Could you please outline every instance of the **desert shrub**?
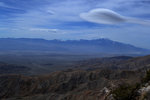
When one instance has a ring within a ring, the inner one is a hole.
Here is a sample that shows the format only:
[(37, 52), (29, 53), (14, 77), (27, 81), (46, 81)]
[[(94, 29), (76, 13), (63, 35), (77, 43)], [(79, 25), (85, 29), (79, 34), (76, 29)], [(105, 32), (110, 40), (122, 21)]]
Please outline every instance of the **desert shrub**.
[(132, 85), (128, 85), (126, 84), (127, 85), (122, 85), (116, 89), (112, 91), (113, 96), (115, 100), (134, 100), (135, 96), (135, 92), (139, 86), (139, 84)]
[[(138, 96), (137, 89), (138, 91), (140, 87), (146, 83), (148, 83), (150, 80), (150, 70), (147, 70), (146, 74), (144, 78), (142, 78), (142, 80), (139, 84), (131, 85), (127, 84), (121, 85), (119, 87), (112, 91), (113, 96), (115, 100), (136, 100), (134, 99)], [(142, 99), (145, 100), (145, 98), (149, 98), (147, 99), (150, 100), (149, 97), (150, 99), (150, 97), (147, 96), (150, 95), (150, 92), (149, 94), (145, 94), (144, 98)]]
[(146, 75), (142, 80), (142, 83), (146, 83), (150, 81), (150, 70), (147, 70)]

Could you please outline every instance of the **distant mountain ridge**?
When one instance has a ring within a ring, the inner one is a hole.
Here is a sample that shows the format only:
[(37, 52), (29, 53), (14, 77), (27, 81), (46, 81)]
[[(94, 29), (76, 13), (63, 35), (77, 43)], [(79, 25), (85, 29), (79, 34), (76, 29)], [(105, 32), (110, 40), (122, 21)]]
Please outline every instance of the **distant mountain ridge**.
[(46, 40), (42, 39), (28, 38), (0, 38), (0, 51), (46, 51), (58, 53), (69, 53), (86, 54), (93, 54), (102, 53), (119, 54), (149, 54), (150, 52), (150, 50), (145, 49), (133, 46), (134, 45), (126, 44), (114, 41), (107, 39), (101, 38), (103, 39), (87, 40), (68, 40), (64, 41), (58, 40)]

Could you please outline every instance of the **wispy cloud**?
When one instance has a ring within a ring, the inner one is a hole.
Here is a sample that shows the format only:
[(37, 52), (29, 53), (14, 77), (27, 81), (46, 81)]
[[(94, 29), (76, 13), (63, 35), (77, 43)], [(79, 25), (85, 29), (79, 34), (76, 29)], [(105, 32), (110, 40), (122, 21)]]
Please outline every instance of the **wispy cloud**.
[(0, 7), (8, 8), (13, 9), (19, 9), (13, 6), (11, 6), (3, 2), (0, 2)]
[(2, 2), (0, 2), (0, 7), (2, 7), (11, 8), (11, 7)]
[(59, 31), (58, 29), (52, 29), (40, 28), (32, 28), (28, 29), (31, 31), (35, 31), (40, 32), (38, 31), (43, 32), (51, 32), (55, 33)]

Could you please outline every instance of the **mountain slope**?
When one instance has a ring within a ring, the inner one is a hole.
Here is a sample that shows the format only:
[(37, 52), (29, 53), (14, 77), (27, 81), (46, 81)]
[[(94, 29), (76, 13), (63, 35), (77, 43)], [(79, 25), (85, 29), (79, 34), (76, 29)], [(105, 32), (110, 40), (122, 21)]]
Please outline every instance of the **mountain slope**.
[[(64, 71), (51, 73), (50, 75), (42, 76), (36, 76), (30, 77), (30, 76), (10, 75), (1, 75), (0, 78), (0, 98), (11, 98), (15, 97), (17, 99), (18, 97), (22, 98), (24, 97), (33, 96), (32, 100), (36, 99), (33, 97), (38, 97), (42, 98), (38, 100), (47, 100), (45, 99), (52, 100), (95, 100), (94, 98), (100, 98), (96, 100), (101, 100), (102, 100), (103, 94), (102, 90), (106, 87), (110, 89), (118, 86), (118, 84), (128, 83), (131, 84), (135, 83), (139, 81), (142, 75), (140, 72), (136, 71), (121, 71), (101, 70), (87, 71), (79, 70), (76, 70), (72, 71)], [(91, 95), (89, 97), (88, 93), (89, 94)], [(27, 100), (31, 100), (29, 99), (24, 99)], [(86, 99), (81, 99), (84, 98)], [(92, 98), (94, 99), (89, 99)]]
[(74, 67), (86, 69), (92, 69), (90, 70), (94, 69), (103, 68), (115, 69), (119, 69), (134, 70), (143, 68), (147, 69), (145, 68), (150, 68), (150, 55), (142, 57), (136, 57), (134, 58), (125, 56), (113, 57), (100, 58), (87, 60), (78, 62), (78, 64)]
[(60, 53), (58, 52), (65, 53), (69, 53), (86, 54), (94, 54), (101, 53), (118, 54), (145, 54), (149, 53), (149, 50), (136, 47), (131, 45), (118, 42), (113, 41), (108, 39), (104, 39), (88, 40), (68, 40), (64, 41), (56, 40), (52, 40), (36, 39), (20, 38), (16, 39), (12, 38), (1, 38), (0, 41), (0, 51), (46, 51)]
[[(102, 61), (106, 61), (109, 65), (113, 64), (118, 61), (119, 67), (121, 64), (122, 68), (120, 69), (112, 70), (107, 68), (103, 69), (83, 70), (77, 70), (79, 69), (54, 72), (48, 75), (27, 76), (19, 75), (0, 75), (0, 99), (11, 100), (60, 100), (113, 100), (115, 99), (110, 99), (111, 97), (110, 98), (112, 92), (110, 92), (116, 89), (117, 96), (118, 95), (120, 95), (120, 91), (122, 91), (128, 94), (128, 89), (130, 94), (131, 91), (132, 93), (132, 88), (134, 89), (134, 87), (129, 88), (131, 87), (129, 86), (135, 86), (135, 84), (140, 83), (142, 78), (147, 81), (146, 82), (150, 80), (150, 71), (146, 78), (144, 78), (146, 70), (150, 67), (150, 56), (147, 56), (143, 57), (139, 57), (135, 58), (127, 57), (121, 57), (103, 58)], [(127, 91), (122, 90), (118, 89), (117, 88), (121, 86), (126, 86), (127, 83)], [(129, 66), (138, 67), (134, 70), (128, 70), (128, 64)], [(141, 84), (138, 88), (142, 88), (146, 89)], [(132, 99), (118, 99), (121, 100), (134, 100)], [(142, 93), (142, 91), (140, 95), (144, 94)], [(125, 97), (127, 96), (129, 95), (125, 95)], [(145, 87), (148, 88), (150, 87)], [(139, 100), (141, 99), (136, 99)]]

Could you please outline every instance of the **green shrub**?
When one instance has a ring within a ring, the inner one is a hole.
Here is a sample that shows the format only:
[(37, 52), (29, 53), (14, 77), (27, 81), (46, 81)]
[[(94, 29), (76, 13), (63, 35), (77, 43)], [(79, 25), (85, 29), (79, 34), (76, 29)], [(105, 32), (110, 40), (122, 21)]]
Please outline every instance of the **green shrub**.
[(149, 70), (146, 72), (146, 76), (143, 78), (142, 83), (146, 83), (150, 81), (150, 70)]
[[(120, 86), (116, 89), (112, 91), (113, 96), (115, 100), (135, 100), (135, 97), (137, 97), (137, 91), (141, 86), (150, 81), (150, 70), (147, 70), (145, 77), (142, 79), (141, 83), (133, 85), (125, 84)], [(149, 98), (146, 96), (148, 96), (146, 93), (143, 99), (145, 98)]]
[(115, 100), (134, 100), (135, 94), (136, 89), (139, 87), (139, 84), (135, 84), (137, 85), (122, 85), (118, 88), (112, 91), (113, 96)]

